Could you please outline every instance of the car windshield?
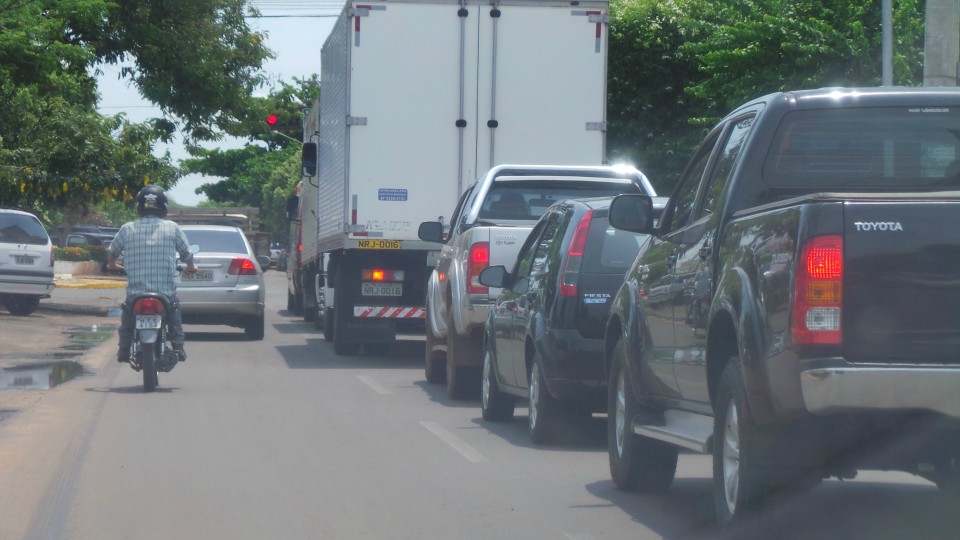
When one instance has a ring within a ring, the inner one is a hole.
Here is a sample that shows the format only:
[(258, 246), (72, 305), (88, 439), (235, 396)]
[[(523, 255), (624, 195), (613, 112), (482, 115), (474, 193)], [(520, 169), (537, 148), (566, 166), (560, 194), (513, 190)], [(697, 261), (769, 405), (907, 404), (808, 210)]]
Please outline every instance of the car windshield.
[(766, 159), (763, 172), (765, 180), (773, 187), (823, 189), (899, 189), (960, 186), (960, 111), (946, 108), (899, 107), (836, 109), (796, 111), (786, 115), (780, 124)]
[(0, 242), (37, 245), (45, 245), (48, 240), (48, 236), (45, 230), (38, 220), (27, 215), (22, 214), (6, 213), (0, 212)]
[(544, 214), (551, 205), (561, 200), (600, 197), (611, 197), (623, 193), (641, 193), (640, 188), (636, 184), (623, 182), (609, 182), (590, 180), (579, 181), (573, 180), (545, 181), (501, 181), (493, 184), (479, 213), (479, 219), (499, 220), (525, 220), (534, 221)]
[(200, 252), (223, 252), (247, 254), (247, 249), (240, 231), (224, 230), (209, 230), (185, 229), (184, 231), (191, 245), (196, 244), (200, 246)]

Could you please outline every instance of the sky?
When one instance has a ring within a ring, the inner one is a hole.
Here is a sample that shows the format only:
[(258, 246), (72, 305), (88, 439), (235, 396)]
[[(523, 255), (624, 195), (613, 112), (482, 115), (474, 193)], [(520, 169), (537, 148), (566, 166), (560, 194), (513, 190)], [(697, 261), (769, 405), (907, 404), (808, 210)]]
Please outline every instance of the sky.
[[(261, 11), (264, 17), (248, 20), (252, 30), (267, 32), (267, 44), (277, 57), (267, 61), (263, 69), (273, 81), (292, 82), (294, 77), (304, 78), (320, 71), (320, 50), (335, 21), (342, 3), (329, 0), (250, 0), (251, 4)], [(161, 116), (160, 111), (141, 98), (135, 88), (117, 78), (121, 65), (105, 65), (99, 67), (103, 73), (97, 78), (101, 97), (98, 109), (101, 113), (109, 115), (125, 113), (130, 122), (139, 122)], [(181, 178), (175, 187), (168, 191), (169, 197), (180, 205), (194, 206), (206, 198), (202, 195), (198, 195), (193, 192), (203, 184), (215, 182), (217, 178), (198, 175), (189, 175)], [(168, 150), (176, 165), (180, 160), (189, 157), (180, 139), (171, 144), (159, 146), (155, 153), (162, 156)], [(246, 140), (229, 138), (205, 146), (212, 148), (236, 148), (242, 146)], [(265, 95), (269, 92), (265, 87), (259, 93)]]

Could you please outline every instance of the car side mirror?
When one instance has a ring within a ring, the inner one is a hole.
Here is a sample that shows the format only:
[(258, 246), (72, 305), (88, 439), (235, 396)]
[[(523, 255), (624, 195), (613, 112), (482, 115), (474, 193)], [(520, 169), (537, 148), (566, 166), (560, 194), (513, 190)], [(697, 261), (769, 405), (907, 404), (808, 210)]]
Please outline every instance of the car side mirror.
[(654, 207), (652, 198), (648, 195), (632, 194), (623, 194), (615, 197), (612, 201), (609, 208), (609, 224), (615, 228), (636, 233), (651, 234), (653, 231)]
[(269, 268), (270, 264), (270, 260), (268, 256), (260, 255), (256, 257), (256, 258), (258, 262), (261, 267), (261, 269), (265, 270)]
[(428, 221), (421, 223), (418, 229), (418, 238), (424, 241), (429, 242), (444, 243), (443, 224), (438, 221)]
[(497, 265), (488, 267), (481, 271), (478, 277), (481, 284), (490, 287), (499, 288), (510, 287), (510, 276), (505, 267), (501, 265)]

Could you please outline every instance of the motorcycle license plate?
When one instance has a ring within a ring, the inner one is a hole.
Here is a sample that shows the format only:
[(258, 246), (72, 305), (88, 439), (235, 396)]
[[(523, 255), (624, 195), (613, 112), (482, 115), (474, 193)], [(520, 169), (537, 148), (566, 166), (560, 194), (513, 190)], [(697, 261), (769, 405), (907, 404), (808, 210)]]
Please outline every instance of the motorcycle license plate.
[(138, 315), (136, 318), (136, 329), (159, 329), (161, 326), (161, 315)]

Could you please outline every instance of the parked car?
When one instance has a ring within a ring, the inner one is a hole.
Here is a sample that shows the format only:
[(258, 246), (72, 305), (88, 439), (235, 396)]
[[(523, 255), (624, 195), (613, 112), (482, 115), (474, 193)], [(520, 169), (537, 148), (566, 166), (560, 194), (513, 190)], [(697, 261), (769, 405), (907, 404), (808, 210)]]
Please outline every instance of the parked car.
[(281, 259), (283, 258), (284, 251), (280, 243), (276, 242), (272, 242), (270, 246), (269, 253), (269, 261), (271, 266), (275, 266), (279, 268)]
[(205, 324), (228, 325), (243, 328), (248, 337), (260, 341), (264, 336), (264, 306), (265, 288), (262, 267), (242, 230), (238, 227), (209, 225), (180, 225), (191, 245), (200, 247), (194, 256), (194, 262), (199, 272), (179, 275), (177, 293), (181, 303), (183, 322), (187, 324)]
[(54, 287), (54, 263), (50, 237), (38, 218), (27, 212), (0, 208), (0, 301), (11, 314), (23, 316), (29, 315), (38, 307), (40, 299), (49, 297)]
[(612, 229), (608, 223), (607, 212), (612, 197), (562, 201), (553, 205), (538, 221), (520, 249), (515, 263), (510, 271), (501, 265), (487, 267), (479, 276), (480, 283), (489, 287), (502, 288), (490, 312), (484, 329), (481, 406), (483, 418), (490, 421), (501, 421), (513, 418), (515, 399), (526, 398), (529, 405), (528, 428), (534, 443), (549, 442), (568, 415), (579, 413), (586, 415), (606, 410), (606, 376), (603, 358), (603, 337), (611, 298), (623, 283), (625, 274), (649, 236)]

